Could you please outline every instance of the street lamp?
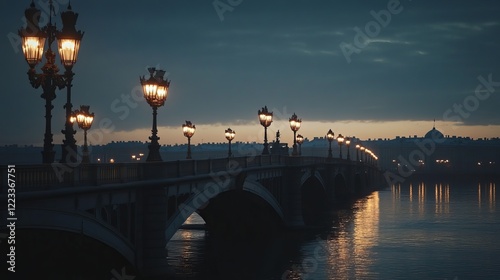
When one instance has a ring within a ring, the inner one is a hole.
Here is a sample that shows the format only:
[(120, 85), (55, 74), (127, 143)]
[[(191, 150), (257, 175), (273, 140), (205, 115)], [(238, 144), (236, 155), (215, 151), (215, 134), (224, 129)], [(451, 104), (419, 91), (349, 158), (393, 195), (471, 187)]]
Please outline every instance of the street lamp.
[(333, 156), (331, 144), (334, 139), (334, 132), (330, 129), (327, 133), (327, 139), (329, 143), (328, 158), (333, 158)]
[(298, 155), (297, 146), (296, 132), (300, 129), (301, 125), (301, 119), (298, 119), (297, 114), (296, 116), (295, 112), (289, 120), (290, 125), (291, 129), (294, 133), (294, 137), (293, 148), (292, 156), (296, 156)]
[(348, 136), (347, 138), (346, 136), (345, 141), (347, 149), (347, 160), (350, 160), (350, 150), (349, 152), (351, 140)]
[(296, 138), (297, 144), (299, 145), (299, 149), (298, 154), (301, 155), (301, 146), (304, 141), (304, 137), (302, 135), (298, 134)]
[[(60, 89), (67, 88), (67, 100), (64, 106), (66, 110), (65, 127), (62, 133), (66, 136), (63, 141), (61, 162), (65, 163), (69, 159), (70, 162), (76, 162), (76, 142), (74, 138), (75, 131), (71, 119), (72, 112), (71, 95), (72, 80), (74, 75), (72, 68), (76, 62), (78, 55), (80, 43), (84, 33), (77, 31), (75, 27), (78, 14), (73, 12), (70, 5), (68, 5), (67, 11), (61, 13), (61, 17), (63, 26), (61, 31), (57, 30), (55, 24), (52, 24), (53, 1), (49, 0), (49, 23), (41, 29), (39, 26), (41, 11), (36, 8), (33, 1), (28, 9), (25, 10), (26, 27), (22, 28), (18, 32), (22, 40), (22, 47), (25, 58), (30, 68), (27, 73), (32, 87), (36, 89), (41, 86), (43, 90), (42, 98), (45, 99), (45, 123), (44, 146), (42, 153), (42, 159), (43, 163), (53, 163), (55, 154), (52, 142), (51, 119), (52, 101), (56, 96), (55, 92), (56, 88)], [(61, 61), (66, 70), (64, 75), (58, 74), (59, 69), (55, 63), (55, 54), (52, 50), (52, 43), (57, 39), (58, 43), (58, 48)], [(45, 54), (46, 60), (45, 64), (41, 67), (42, 73), (36, 73), (35, 67), (42, 59), (46, 39), (48, 39), (48, 48)]]
[(338, 143), (339, 147), (339, 158), (342, 159), (342, 145), (344, 141), (344, 136), (343, 138), (342, 134), (339, 134), (337, 138)]
[(186, 159), (191, 159), (191, 153), (190, 140), (193, 135), (194, 135), (196, 128), (190, 121), (186, 121), (186, 124), (183, 124), (182, 127), (184, 136), (187, 137), (188, 141), (188, 144), (187, 155)]
[(269, 153), (267, 135), (267, 127), (269, 127), (272, 122), (273, 116), (273, 112), (269, 112), (267, 108), (267, 106), (266, 106), (261, 109), (263, 110), (258, 110), (258, 114), (260, 123), (264, 128), (265, 129), (264, 140), (264, 148), (262, 154), (264, 155), (268, 155)]
[(143, 88), (143, 92), (144, 96), (148, 103), (153, 109), (153, 117), (152, 134), (149, 138), (151, 142), (148, 147), (149, 149), (149, 153), (146, 161), (151, 162), (158, 161), (162, 161), (160, 153), (160, 145), (158, 141), (160, 139), (157, 135), (157, 108), (163, 106), (167, 97), (170, 81), (164, 78), (165, 70), (158, 70), (152, 67), (148, 69), (150, 76), (148, 80), (144, 76), (140, 77), (140, 81)]
[(356, 150), (356, 161), (359, 162), (359, 149), (362, 147), (358, 144), (355, 146)]
[(90, 163), (89, 153), (88, 149), (87, 140), (87, 130), (91, 128), (94, 118), (94, 113), (90, 113), (89, 110), (90, 106), (86, 105), (81, 105), (80, 110), (76, 110), (74, 113), (74, 117), (70, 118), (74, 123), (75, 118), (79, 128), (84, 130), (84, 143), (83, 150), (82, 163)]
[(366, 149), (365, 147), (361, 146), (360, 149), (360, 160), (361, 162), (365, 161), (363, 159), (363, 155)]
[(231, 148), (231, 141), (234, 139), (235, 135), (235, 131), (234, 131), (230, 128), (229, 128), (225, 130), (225, 136), (229, 143), (228, 153), (228, 157), (229, 159), (232, 155)]

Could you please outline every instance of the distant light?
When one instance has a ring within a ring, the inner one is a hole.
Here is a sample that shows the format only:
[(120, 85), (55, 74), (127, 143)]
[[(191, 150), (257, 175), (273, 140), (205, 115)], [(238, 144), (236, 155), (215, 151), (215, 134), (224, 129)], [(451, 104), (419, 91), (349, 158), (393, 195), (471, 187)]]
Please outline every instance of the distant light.
[(114, 163), (116, 161), (114, 159), (110, 159), (110, 163)]

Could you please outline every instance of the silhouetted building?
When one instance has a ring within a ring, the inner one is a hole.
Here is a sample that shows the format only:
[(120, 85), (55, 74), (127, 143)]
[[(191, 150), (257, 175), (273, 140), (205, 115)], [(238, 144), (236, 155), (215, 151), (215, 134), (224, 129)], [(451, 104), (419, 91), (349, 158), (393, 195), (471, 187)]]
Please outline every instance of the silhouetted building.
[(474, 173), (500, 173), (500, 138), (496, 138), (488, 139), (482, 138), (474, 140), (469, 137), (446, 136), (434, 127), (422, 137), (396, 137), (395, 139), (385, 140), (380, 139), (376, 140), (363, 141), (364, 145), (368, 147), (378, 155), (379, 159), (379, 166), (383, 169), (390, 170), (396, 173), (414, 172), (415, 173), (459, 173), (463, 174)]

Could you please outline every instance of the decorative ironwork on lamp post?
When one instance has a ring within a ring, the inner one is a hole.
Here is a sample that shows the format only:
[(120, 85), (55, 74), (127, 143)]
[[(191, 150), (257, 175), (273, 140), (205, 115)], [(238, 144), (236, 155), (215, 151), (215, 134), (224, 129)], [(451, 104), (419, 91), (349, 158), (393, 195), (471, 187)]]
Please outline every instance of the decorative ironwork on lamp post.
[(296, 132), (300, 129), (302, 120), (298, 118), (295, 112), (289, 120), (290, 126), (294, 134), (293, 141), (293, 147), (292, 156), (296, 156), (298, 155), (297, 146)]
[(258, 114), (260, 123), (264, 128), (265, 129), (264, 138), (264, 148), (262, 152), (263, 155), (268, 155), (269, 153), (268, 143), (267, 136), (267, 129), (270, 125), (272, 123), (273, 117), (273, 112), (269, 112), (266, 105), (260, 110), (258, 110)]
[[(73, 12), (69, 4), (66, 12), (61, 13), (63, 27), (61, 31), (57, 30), (55, 24), (52, 24), (53, 1), (49, 0), (49, 23), (41, 29), (39, 25), (41, 11), (36, 8), (33, 1), (28, 9), (25, 10), (25, 17), (28, 24), (18, 32), (22, 40), (22, 47), (25, 58), (30, 68), (27, 73), (32, 87), (37, 88), (42, 87), (44, 93), (40, 96), (45, 100), (45, 123), (44, 146), (42, 153), (42, 159), (43, 163), (50, 163), (54, 162), (55, 153), (53, 149), (53, 138), (51, 123), (52, 116), (51, 111), (53, 108), (52, 101), (56, 96), (55, 92), (56, 88), (60, 89), (67, 88), (67, 99), (64, 107), (66, 111), (65, 126), (62, 132), (66, 137), (63, 141), (61, 162), (77, 162), (76, 143), (74, 137), (75, 131), (70, 119), (72, 114), (71, 93), (72, 81), (74, 74), (71, 69), (77, 60), (80, 44), (82, 38), (84, 33), (76, 30), (75, 26), (79, 14)], [(52, 43), (57, 39), (58, 43), (58, 49), (62, 64), (66, 70), (63, 75), (58, 74), (59, 70), (55, 63), (55, 54), (52, 50)], [(46, 61), (41, 69), (43, 73), (36, 73), (35, 67), (42, 59), (46, 39), (48, 42), (48, 48), (45, 53)]]
[(331, 145), (333, 140), (334, 140), (334, 133), (330, 128), (329, 131), (327, 133), (326, 137), (329, 143), (328, 158), (333, 158), (332, 147)]
[(347, 157), (346, 155), (347, 160), (350, 160), (350, 147), (351, 139), (349, 137), (345, 137), (345, 142), (347, 150)]
[(158, 141), (161, 138), (157, 136), (157, 108), (163, 106), (167, 97), (170, 81), (164, 78), (165, 70), (158, 70), (152, 67), (148, 69), (150, 76), (148, 80), (144, 76), (140, 77), (140, 81), (143, 88), (143, 92), (144, 96), (148, 103), (153, 109), (153, 117), (152, 134), (149, 138), (151, 142), (148, 147), (149, 149), (149, 153), (146, 161), (151, 162), (162, 161), (160, 153), (160, 145)]
[(338, 143), (339, 147), (339, 158), (342, 159), (342, 145), (344, 141), (344, 136), (343, 138), (342, 134), (339, 134), (337, 138)]
[(186, 159), (191, 159), (191, 149), (190, 140), (193, 135), (194, 135), (196, 128), (190, 121), (186, 121), (186, 124), (183, 124), (182, 127), (184, 136), (187, 137), (188, 141), (187, 155)]
[(87, 131), (91, 128), (94, 118), (94, 113), (89, 113), (90, 106), (86, 105), (81, 105), (79, 110), (75, 110), (74, 115), (70, 120), (72, 123), (77, 122), (79, 128), (84, 130), (84, 142), (82, 159), (82, 163), (90, 163), (90, 159), (89, 154), (87, 140)]
[(230, 128), (229, 128), (225, 130), (225, 136), (228, 141), (228, 158), (232, 157), (231, 146), (231, 142), (235, 137), (235, 131), (234, 131)]
[(301, 146), (304, 141), (304, 137), (300, 134), (298, 134), (296, 138), (297, 144), (299, 145), (298, 150), (298, 154), (301, 155)]

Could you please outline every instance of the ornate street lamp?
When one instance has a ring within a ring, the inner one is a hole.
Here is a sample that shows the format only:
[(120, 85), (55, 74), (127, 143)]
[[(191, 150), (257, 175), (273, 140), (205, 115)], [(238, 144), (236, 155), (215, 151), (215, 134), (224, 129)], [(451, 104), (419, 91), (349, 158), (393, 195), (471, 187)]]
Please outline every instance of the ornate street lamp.
[(362, 147), (358, 144), (355, 146), (356, 150), (356, 161), (359, 162), (359, 149)]
[(332, 142), (334, 139), (334, 132), (330, 129), (327, 134), (327, 136), (326, 136), (329, 143), (328, 158), (333, 158), (332, 148), (331, 146)]
[(82, 159), (82, 163), (90, 163), (89, 153), (88, 149), (87, 140), (87, 131), (91, 128), (94, 118), (94, 113), (90, 113), (89, 110), (90, 106), (86, 105), (81, 105), (79, 110), (75, 110), (75, 111), (73, 115), (70, 119), (72, 123), (76, 120), (77, 123), (79, 128), (84, 130), (84, 142)]
[(292, 156), (296, 156), (298, 155), (297, 146), (296, 132), (300, 129), (302, 120), (300, 118), (299, 120), (295, 112), (289, 120), (290, 125), (292, 132), (293, 130), (294, 136), (293, 149)]
[(298, 134), (296, 138), (297, 144), (299, 145), (299, 149), (298, 154), (301, 155), (301, 146), (304, 141), (304, 137), (302, 135)]
[(268, 155), (269, 153), (267, 135), (267, 127), (269, 127), (272, 122), (273, 116), (273, 112), (269, 112), (266, 105), (261, 109), (263, 110), (258, 110), (258, 113), (260, 124), (264, 127), (265, 131), (264, 136), (264, 148), (262, 154), (264, 155)]
[(339, 134), (337, 138), (338, 143), (339, 147), (339, 158), (342, 159), (342, 145), (344, 141), (344, 136), (343, 138), (342, 134)]
[(196, 128), (190, 121), (186, 121), (186, 124), (183, 124), (182, 127), (184, 136), (187, 137), (188, 141), (188, 144), (187, 155), (186, 159), (191, 159), (191, 153), (190, 140), (193, 135), (194, 135)]
[(225, 136), (229, 143), (228, 154), (228, 158), (232, 157), (231, 146), (231, 142), (235, 137), (235, 131), (234, 131), (230, 128), (229, 128), (225, 130)]
[[(56, 97), (55, 92), (56, 88), (60, 89), (67, 88), (67, 100), (64, 106), (66, 110), (65, 127), (62, 131), (65, 136), (63, 141), (61, 162), (76, 162), (76, 142), (74, 138), (75, 133), (71, 119), (72, 112), (71, 95), (72, 80), (74, 75), (72, 68), (77, 60), (80, 43), (84, 33), (77, 31), (75, 27), (78, 14), (73, 12), (69, 4), (66, 12), (61, 13), (63, 27), (61, 31), (57, 30), (55, 24), (52, 24), (53, 1), (49, 0), (49, 23), (44, 27), (40, 29), (39, 24), (41, 12), (35, 6), (33, 1), (28, 9), (25, 10), (25, 16), (27, 23), (26, 27), (19, 30), (19, 34), (22, 40), (22, 47), (25, 58), (29, 66), (28, 75), (32, 87), (37, 88), (42, 87), (44, 93), (40, 96), (45, 100), (45, 123), (44, 146), (42, 153), (42, 157), (43, 163), (53, 163), (55, 154), (52, 142), (51, 120), (52, 100)], [(57, 39), (58, 41), (58, 48), (61, 61), (66, 70), (64, 75), (57, 74), (59, 70), (55, 63), (55, 54), (52, 50), (52, 43)], [(46, 63), (41, 67), (42, 73), (36, 73), (35, 67), (42, 59), (46, 39), (48, 39), (48, 48), (45, 54)]]
[(158, 70), (152, 66), (151, 68), (147, 68), (150, 74), (149, 80), (144, 77), (140, 77), (140, 81), (143, 88), (143, 92), (144, 96), (148, 103), (153, 109), (153, 117), (152, 134), (149, 138), (151, 142), (148, 147), (149, 149), (149, 153), (146, 161), (151, 162), (158, 161), (162, 161), (160, 153), (160, 145), (158, 141), (160, 139), (157, 135), (157, 108), (163, 106), (167, 97), (170, 83), (169, 79), (164, 79), (165, 70)]
[(363, 159), (363, 155), (366, 153), (364, 153), (366, 149), (365, 147), (361, 146), (360, 149), (360, 160), (361, 162), (365, 161)]
[(350, 147), (351, 139), (348, 137), (346, 137), (345, 140), (347, 151), (347, 160), (350, 160)]

